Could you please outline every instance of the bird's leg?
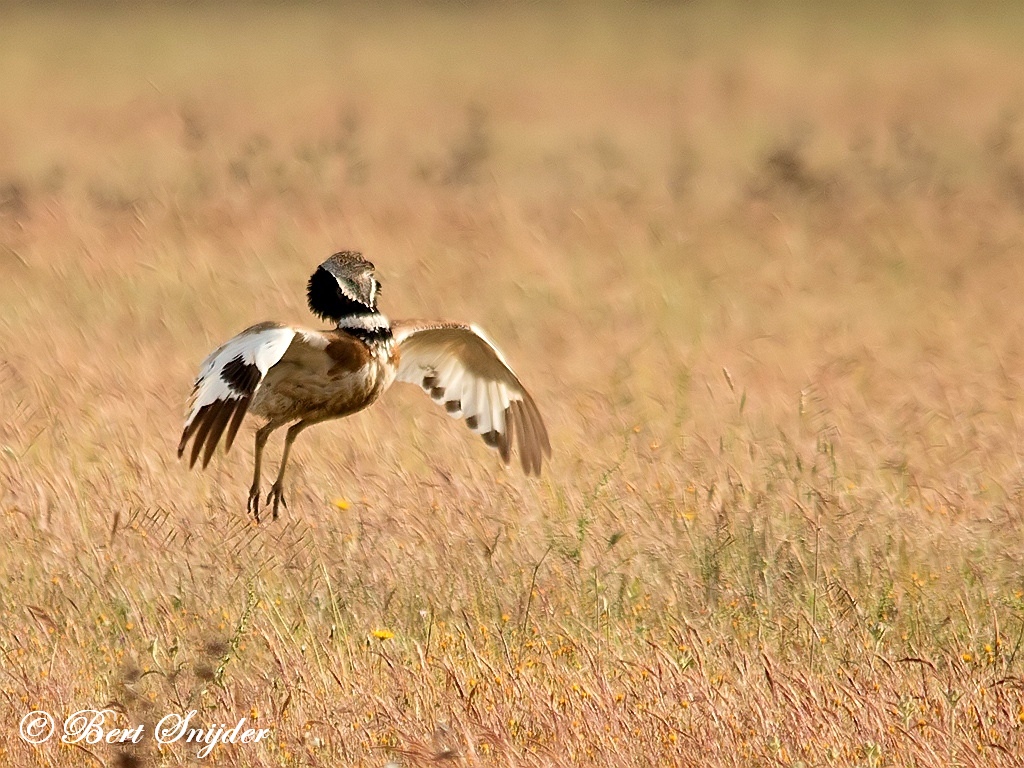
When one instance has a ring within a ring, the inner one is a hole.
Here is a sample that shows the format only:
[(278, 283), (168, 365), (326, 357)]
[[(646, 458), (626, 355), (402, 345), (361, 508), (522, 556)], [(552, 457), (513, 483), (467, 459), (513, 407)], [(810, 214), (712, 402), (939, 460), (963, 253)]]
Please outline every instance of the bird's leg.
[(262, 455), (265, 445), (272, 431), (281, 425), (270, 422), (256, 431), (255, 438), (254, 463), (254, 478), (249, 494), (247, 508), (253, 515), (257, 524), (260, 520), (259, 513), (259, 485), (261, 473)]
[(278, 514), (278, 508), (280, 503), (287, 509), (287, 504), (284, 498), (283, 489), (283, 481), (291, 447), (299, 433), (314, 422), (306, 421), (300, 421), (291, 426), (287, 431), (278, 475), (269, 492), (265, 504), (269, 505), (273, 499), (273, 517), (276, 521)]

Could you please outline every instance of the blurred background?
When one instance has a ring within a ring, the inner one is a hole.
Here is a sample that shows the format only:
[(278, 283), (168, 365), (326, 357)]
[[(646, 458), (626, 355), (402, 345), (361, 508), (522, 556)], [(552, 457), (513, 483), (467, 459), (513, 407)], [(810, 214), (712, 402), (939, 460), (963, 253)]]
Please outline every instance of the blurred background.
[[(1004, 381), (1008, 398), (1016, 387), (1020, 233), (1024, 188), (1018, 36), (1024, 14), (1015, 4), (903, 3), (693, 3), (512, 6), (486, 3), (252, 6), (8, 6), (0, 35), (0, 265), (5, 279), (1, 333), (49, 347), (62, 332), (82, 335), (51, 358), (22, 361), (33, 381), (74, 376), (79, 387), (136, 388), (141, 370), (158, 373), (147, 407), (170, 409), (208, 348), (258, 318), (305, 322), (303, 284), (311, 266), (339, 248), (360, 249), (379, 265), (392, 316), (448, 313), (480, 322), (510, 348), (524, 375), (552, 401), (550, 418), (567, 423), (567, 439), (607, 440), (606, 454), (618, 451), (616, 433), (640, 423), (662, 445), (701, 433), (713, 442), (738, 387), (768, 433), (803, 407), (849, 437), (851, 462), (864, 446), (866, 467), (918, 440), (930, 468), (945, 472), (965, 457), (922, 436), (937, 417), (948, 429)], [(616, 426), (589, 436), (579, 414), (598, 414)], [(1017, 462), (998, 445), (988, 446), (1002, 462)]]
[[(436, 720), (451, 722), (480, 761), (487, 743), (516, 765), (597, 754), (630, 765), (691, 754), (726, 765), (744, 753), (776, 765), (802, 753), (812, 764), (943, 764), (939, 758), (987, 766), (1020, 751), (1021, 699), (994, 682), (1018, 674), (1024, 596), (1020, 387), (1023, 380), (1024, 4), (1005, 2), (692, 2), (571, 4), (445, 3), (313, 4), (5, 4), (0, 12), (0, 474), (9, 621), (27, 628), (24, 697), (105, 699), (156, 636), (185, 656), (232, 647), (223, 717), (244, 700), (274, 712), (287, 690), (296, 721), (280, 725), (281, 751), (372, 765), (382, 746), (428, 756)], [(545, 413), (556, 453), (540, 483), (500, 469), (495, 456), (416, 392), (393, 391), (372, 411), (304, 433), (293, 456), (289, 513), (271, 537), (245, 523), (251, 433), (201, 475), (174, 460), (186, 398), (199, 363), (214, 346), (260, 319), (317, 326), (305, 308), (304, 283), (315, 265), (339, 249), (359, 249), (379, 267), (385, 311), (394, 318), (442, 316), (480, 323), (499, 343)], [(512, 693), (496, 682), (469, 706), (452, 677), (488, 680), (509, 661)], [(247, 654), (205, 634), (223, 616), (224, 633), (265, 632)], [(809, 713), (834, 698), (857, 703), (846, 721)], [(766, 686), (781, 675), (799, 676), (792, 707)], [(316, 716), (333, 725), (315, 750), (300, 726)], [(146, 678), (159, 707), (174, 701), (172, 683)], [(933, 659), (933, 687), (900, 661)], [(827, 682), (855, 667), (864, 677), (844, 693)], [(259, 752), (251, 764), (288, 764), (279, 752)], [(349, 686), (341, 694), (306, 644)], [(285, 660), (270, 682), (268, 648)]]

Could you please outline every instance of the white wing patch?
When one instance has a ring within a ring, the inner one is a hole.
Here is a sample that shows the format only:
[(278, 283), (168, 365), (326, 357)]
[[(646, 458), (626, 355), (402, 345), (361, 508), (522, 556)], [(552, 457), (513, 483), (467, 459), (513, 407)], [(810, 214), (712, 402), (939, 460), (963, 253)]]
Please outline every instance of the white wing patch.
[(550, 455), (548, 436), (538, 409), (499, 351), (480, 329), (473, 326), (436, 323), (399, 323), (393, 329), (399, 352), (398, 380), (419, 386), (454, 418), (463, 419), (471, 430), (481, 435), (487, 444), (498, 449), (503, 461), (509, 463), (512, 446), (518, 436), (518, 447), (523, 468), (528, 474), (540, 471), (544, 454)]
[(195, 435), (189, 466), (194, 465), (205, 444), (203, 467), (207, 465), (223, 432), (227, 429), (225, 450), (229, 449), (246, 412), (268, 371), (281, 360), (296, 334), (295, 329), (271, 323), (264, 323), (247, 329), (224, 344), (209, 355), (202, 364), (189, 403), (189, 409), (178, 450), (179, 458), (183, 455), (188, 440)]

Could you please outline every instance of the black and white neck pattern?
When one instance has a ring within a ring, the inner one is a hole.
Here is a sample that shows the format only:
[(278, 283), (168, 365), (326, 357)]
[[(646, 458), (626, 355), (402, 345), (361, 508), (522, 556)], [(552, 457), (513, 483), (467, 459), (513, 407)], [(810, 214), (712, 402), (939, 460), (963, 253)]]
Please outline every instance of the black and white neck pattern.
[(337, 328), (361, 340), (368, 345), (386, 344), (393, 339), (390, 322), (386, 316), (378, 312), (366, 312), (346, 316), (338, 319)]

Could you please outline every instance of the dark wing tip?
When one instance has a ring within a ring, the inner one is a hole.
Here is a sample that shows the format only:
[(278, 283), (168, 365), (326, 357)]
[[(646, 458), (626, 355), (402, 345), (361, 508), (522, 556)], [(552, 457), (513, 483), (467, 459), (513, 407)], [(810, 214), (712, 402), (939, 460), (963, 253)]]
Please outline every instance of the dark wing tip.
[(539, 410), (531, 397), (525, 391), (523, 399), (518, 402), (518, 413), (520, 425), (523, 429), (523, 437), (520, 441), (521, 462), (525, 473), (529, 475), (533, 474), (539, 476), (542, 468), (544, 456), (551, 457), (551, 449), (548, 434)]
[(511, 449), (515, 439), (516, 426), (511, 403), (504, 411), (505, 430), (502, 435), (502, 441), (500, 447), (500, 454), (503, 461), (507, 466), (510, 462), (511, 458)]
[(183, 432), (177, 451), (178, 457), (183, 457), (189, 439), (194, 437), (189, 458), (189, 468), (194, 467), (202, 453), (202, 468), (206, 469), (226, 428), (227, 434), (225, 451), (229, 449), (248, 406), (250, 397), (239, 399), (220, 400), (203, 406)]
[(185, 449), (189, 440), (196, 432), (200, 427), (205, 419), (209, 406), (204, 406), (186, 426), (183, 431), (177, 449), (177, 455), (179, 459), (183, 457)]
[(225, 452), (229, 451), (232, 445), (238, 430), (247, 411), (252, 396), (247, 396), (239, 400), (235, 408), (232, 419), (228, 427), (225, 439)]
[(223, 433), (235, 409), (236, 405), (235, 401), (223, 401), (217, 409), (215, 413), (211, 418), (211, 426), (206, 438), (206, 446), (203, 458), (202, 468), (205, 469), (209, 463), (213, 455)]

